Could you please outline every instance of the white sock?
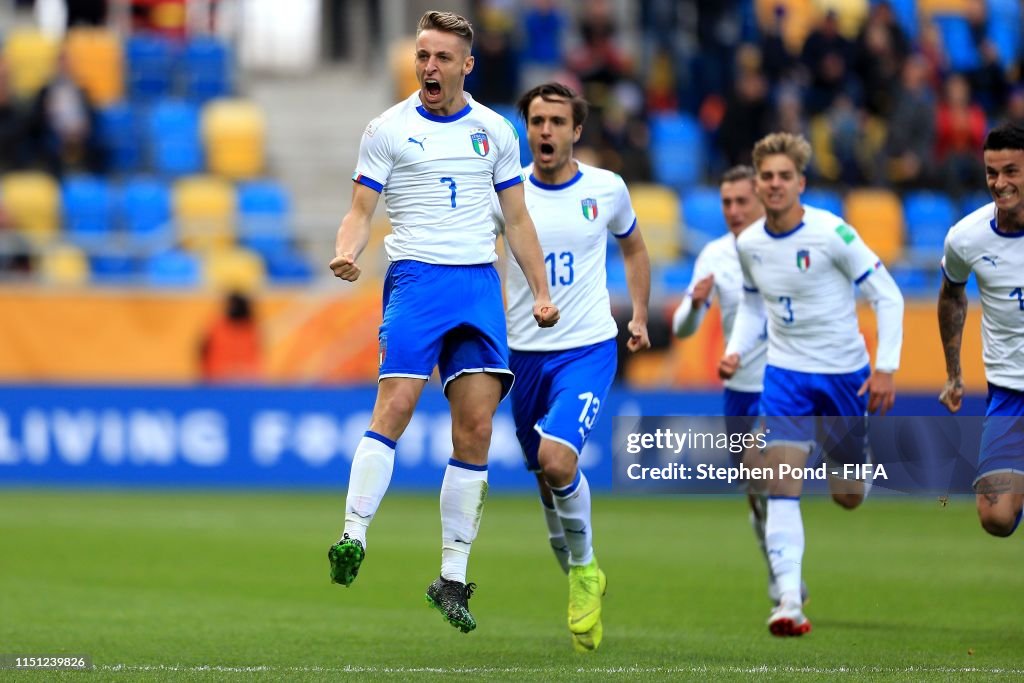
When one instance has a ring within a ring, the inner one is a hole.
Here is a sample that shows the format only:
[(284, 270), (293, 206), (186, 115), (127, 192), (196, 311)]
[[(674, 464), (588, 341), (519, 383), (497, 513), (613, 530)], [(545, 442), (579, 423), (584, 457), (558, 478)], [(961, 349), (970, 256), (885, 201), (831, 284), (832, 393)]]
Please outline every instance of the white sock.
[(441, 576), (446, 579), (466, 583), (467, 566), (472, 543), (476, 537), (482, 516), (483, 506), (488, 490), (486, 465), (473, 465), (451, 458), (445, 472), (440, 494), (441, 523), (442, 527), (442, 555)]
[(368, 430), (359, 442), (352, 462), (347, 497), (344, 533), (366, 545), (366, 532), (390, 483), (394, 465), (396, 443), (386, 437)]
[(568, 573), (569, 565), (569, 549), (566, 543), (566, 539), (557, 510), (552, 506), (549, 507), (548, 502), (541, 498), (542, 506), (544, 513), (549, 535), (549, 542), (559, 564), (562, 568), (563, 572)]
[(769, 558), (782, 601), (801, 603), (801, 572), (805, 541), (799, 498), (768, 497), (765, 537)]
[(593, 558), (591, 518), (591, 498), (589, 484), (581, 469), (577, 469), (577, 475), (572, 483), (560, 489), (552, 488), (554, 502), (570, 553), (569, 562), (570, 566), (580, 566), (589, 564)]

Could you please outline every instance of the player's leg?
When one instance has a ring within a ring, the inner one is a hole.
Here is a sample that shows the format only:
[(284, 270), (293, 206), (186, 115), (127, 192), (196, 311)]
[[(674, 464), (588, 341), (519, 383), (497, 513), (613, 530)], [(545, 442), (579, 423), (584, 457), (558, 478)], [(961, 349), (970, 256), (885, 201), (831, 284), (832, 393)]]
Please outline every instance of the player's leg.
[[(815, 413), (823, 416), (824, 446), (829, 466), (841, 474), (829, 476), (829, 487), (833, 501), (842, 507), (851, 510), (861, 506), (871, 485), (862, 478), (861, 470), (852, 467), (870, 463), (870, 453), (867, 438), (867, 394), (857, 396), (860, 388), (870, 375), (870, 365), (851, 373), (815, 376)], [(849, 469), (849, 476), (843, 473)]]
[[(808, 417), (813, 409), (809, 387), (810, 375), (767, 366), (761, 406), (765, 414), (767, 447), (765, 453), (766, 464), (773, 470), (774, 476), (768, 483), (766, 511), (765, 542), (780, 598), (768, 621), (771, 634), (779, 636), (798, 636), (810, 631), (811, 625), (802, 612), (802, 566), (805, 544), (800, 502), (803, 480), (793, 475), (791, 471), (805, 467), (813, 442), (813, 426)], [(784, 464), (789, 466), (790, 473), (782, 475)]]
[(975, 485), (977, 510), (980, 522), (985, 531), (994, 536), (1005, 537), (1012, 535), (1019, 525), (1024, 511), (1024, 474), (1013, 472), (994, 472), (980, 478)]
[(379, 335), (380, 357), (378, 390), (369, 428), (359, 442), (353, 456), (346, 502), (345, 526), (341, 538), (328, 551), (332, 581), (348, 587), (356, 577), (365, 556), (367, 530), (389, 485), (393, 469), (396, 443), (408, 425), (425, 384), (437, 360), (445, 330), (441, 314), (429, 291), (414, 285), (423, 278), (423, 269), (430, 266), (417, 262), (399, 261), (389, 268), (384, 287), (384, 315)]
[(554, 504), (553, 495), (549, 486), (541, 473), (537, 471), (536, 476), (549, 539), (549, 543), (555, 556), (556, 560), (564, 573), (568, 575), (570, 566), (569, 561), (570, 553), (562, 523)]
[(980, 522), (985, 531), (993, 535), (1003, 537), (1013, 534), (1021, 520), (1024, 497), (1024, 417), (1024, 393), (989, 384), (979, 461), (978, 476), (975, 481), (976, 503)]

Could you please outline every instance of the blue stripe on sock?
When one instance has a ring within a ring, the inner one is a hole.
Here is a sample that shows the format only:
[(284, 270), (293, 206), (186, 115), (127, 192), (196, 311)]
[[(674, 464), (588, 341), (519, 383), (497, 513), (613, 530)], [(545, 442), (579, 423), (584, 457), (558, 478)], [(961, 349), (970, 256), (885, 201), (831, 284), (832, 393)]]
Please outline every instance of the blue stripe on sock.
[(766, 497), (770, 500), (792, 500), (799, 501), (801, 496), (790, 496), (774, 495), (770, 495)]
[(364, 433), (364, 437), (376, 440), (394, 450), (397, 445), (396, 441), (390, 439), (378, 433), (368, 430)]
[(559, 497), (566, 497), (572, 494), (579, 486), (581, 482), (582, 473), (580, 469), (577, 469), (577, 473), (572, 483), (564, 488), (551, 488), (553, 494)]
[(486, 464), (482, 465), (476, 465), (457, 460), (454, 458), (450, 458), (448, 465), (472, 471), (487, 471), (488, 468)]

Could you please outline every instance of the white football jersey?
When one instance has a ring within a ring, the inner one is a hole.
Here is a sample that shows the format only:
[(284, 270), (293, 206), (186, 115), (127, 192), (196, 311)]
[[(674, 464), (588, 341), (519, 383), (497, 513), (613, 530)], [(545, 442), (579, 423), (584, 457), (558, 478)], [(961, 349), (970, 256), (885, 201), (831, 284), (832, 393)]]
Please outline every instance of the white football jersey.
[(494, 225), (492, 219), (491, 198), (493, 194), (523, 181), (519, 158), (518, 137), (511, 123), (492, 110), (477, 103), (466, 93), (467, 106), (459, 112), (443, 117), (432, 114), (422, 107), (418, 92), (389, 109), (369, 124), (363, 134), (356, 171), (353, 180), (383, 193), (393, 232), (385, 238), (385, 250), (390, 261), (409, 259), (430, 263), (464, 265), (496, 261)]
[(767, 364), (794, 371), (827, 374), (839, 374), (857, 371), (869, 363), (869, 357), (858, 323), (854, 286), (881, 266), (879, 259), (844, 220), (829, 212), (804, 205), (804, 220), (790, 232), (780, 235), (769, 233), (762, 218), (746, 229), (737, 240), (745, 287), (759, 292), (765, 302), (768, 318)]
[[(688, 294), (692, 291), (697, 282), (710, 275), (714, 276), (713, 289), (705, 305), (709, 307), (714, 297), (718, 297), (724, 338), (728, 340), (732, 332), (740, 302), (743, 295), (743, 277), (737, 247), (737, 238), (731, 232), (706, 244), (697, 258)], [(735, 391), (750, 392), (762, 392), (767, 349), (767, 336), (763, 335), (754, 348), (744, 354), (741, 365), (732, 378), (724, 382), (724, 386)]]
[(1024, 391), (1024, 233), (1004, 233), (999, 231), (995, 217), (995, 205), (990, 203), (965, 217), (952, 227), (945, 239), (942, 267), (946, 277), (954, 283), (966, 283), (971, 273), (975, 275), (981, 297), (983, 357), (987, 380), (993, 384), (1018, 391)]
[[(511, 349), (523, 351), (555, 351), (591, 345), (617, 336), (617, 328), (612, 314), (607, 286), (606, 253), (608, 232), (622, 239), (636, 229), (636, 217), (624, 181), (618, 175), (606, 170), (581, 163), (574, 179), (559, 185), (543, 184), (531, 175), (532, 166), (526, 169), (526, 204), (535, 225), (544, 258), (545, 271), (552, 301), (560, 311), (559, 323), (551, 328), (539, 328), (533, 316), (533, 296), (521, 268), (507, 248), (506, 290), (509, 345)], [(503, 229), (504, 221), (495, 197), (495, 221)]]

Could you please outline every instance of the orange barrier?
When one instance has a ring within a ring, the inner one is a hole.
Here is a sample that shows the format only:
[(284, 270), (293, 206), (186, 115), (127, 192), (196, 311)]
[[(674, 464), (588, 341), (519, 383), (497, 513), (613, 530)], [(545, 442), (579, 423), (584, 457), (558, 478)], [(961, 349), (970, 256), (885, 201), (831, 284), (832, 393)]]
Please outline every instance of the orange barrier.
[[(199, 379), (198, 346), (204, 333), (217, 317), (223, 302), (217, 294), (193, 292), (183, 293), (78, 291), (73, 293), (30, 289), (0, 289), (0, 320), (4, 320), (4, 332), (0, 337), (0, 382), (189, 383)], [(381, 318), (380, 282), (371, 280), (352, 288), (341, 284), (320, 290), (263, 292), (253, 304), (264, 338), (266, 378), (269, 383), (362, 383), (375, 381), (377, 362), (377, 331)], [(689, 388), (717, 386), (716, 367), (724, 344), (714, 307), (698, 334), (686, 341), (675, 341), (667, 351), (644, 354), (633, 359), (627, 375), (638, 385)], [(938, 392), (945, 378), (934, 303), (923, 301), (907, 303), (902, 368), (897, 376), (898, 391)], [(980, 345), (980, 307), (975, 301), (969, 309), (963, 352), (963, 365), (968, 392), (983, 393), (985, 386)], [(875, 335), (873, 313), (865, 306), (861, 311), (862, 328), (873, 352)]]

